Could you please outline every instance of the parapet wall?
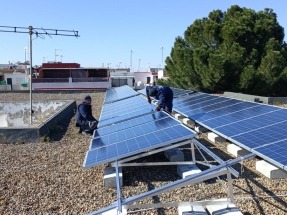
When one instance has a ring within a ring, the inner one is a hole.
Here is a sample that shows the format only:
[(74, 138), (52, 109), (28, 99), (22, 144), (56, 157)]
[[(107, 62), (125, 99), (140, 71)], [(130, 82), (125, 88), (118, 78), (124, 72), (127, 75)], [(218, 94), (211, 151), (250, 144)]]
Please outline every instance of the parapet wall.
[[(62, 108), (58, 108), (50, 115), (40, 120), (35, 121), (33, 125), (24, 125), (20, 123), (17, 128), (17, 123), (12, 127), (8, 125), (1, 125), (4, 127), (0, 127), (0, 135), (1, 143), (36, 143), (40, 142), (42, 136), (50, 136), (51, 130), (56, 128), (57, 126), (62, 120), (69, 119), (74, 116), (77, 107), (76, 105), (76, 101), (71, 100), (65, 102)], [(11, 115), (10, 113), (7, 114)]]
[(234, 98), (240, 99), (248, 101), (257, 102), (267, 104), (287, 104), (287, 97), (266, 97), (254, 95), (245, 94), (241, 93), (228, 92), (224, 92), (223, 96)]

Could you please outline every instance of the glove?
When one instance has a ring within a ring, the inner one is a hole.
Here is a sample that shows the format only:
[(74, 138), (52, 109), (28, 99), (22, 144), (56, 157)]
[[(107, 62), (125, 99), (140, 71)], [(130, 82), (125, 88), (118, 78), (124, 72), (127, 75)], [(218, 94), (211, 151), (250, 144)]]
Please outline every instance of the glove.
[(148, 98), (148, 103), (152, 104), (151, 103), (151, 99), (149, 98)]
[(156, 108), (157, 111), (160, 111), (161, 109), (160, 105), (159, 107), (158, 105)]

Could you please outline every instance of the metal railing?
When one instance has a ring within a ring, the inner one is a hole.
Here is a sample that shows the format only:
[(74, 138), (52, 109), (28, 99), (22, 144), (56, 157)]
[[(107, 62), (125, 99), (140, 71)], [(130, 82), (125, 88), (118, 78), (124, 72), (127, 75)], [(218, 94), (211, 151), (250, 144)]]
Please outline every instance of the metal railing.
[[(33, 83), (69, 83), (69, 79), (71, 78), (33, 78)], [(72, 78), (72, 82), (107, 82), (109, 81), (109, 77), (89, 77), (85, 78)]]
[(88, 77), (86, 78), (72, 78), (72, 82), (105, 82), (109, 81), (109, 78), (107, 77)]
[(69, 83), (69, 78), (33, 78), (33, 83)]

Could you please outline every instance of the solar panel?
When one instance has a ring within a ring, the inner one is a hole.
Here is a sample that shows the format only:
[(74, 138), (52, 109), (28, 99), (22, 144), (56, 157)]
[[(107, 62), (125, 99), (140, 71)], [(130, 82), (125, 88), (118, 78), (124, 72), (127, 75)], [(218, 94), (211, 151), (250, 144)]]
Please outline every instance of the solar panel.
[(93, 136), (95, 139), (96, 137), (105, 135), (125, 129), (142, 124), (152, 121), (164, 118), (169, 116), (166, 113), (162, 112), (151, 112), (153, 113), (148, 113), (141, 116), (135, 117), (137, 118), (129, 116), (131, 118), (124, 121), (115, 123), (111, 125), (100, 128), (96, 129)]
[(146, 96), (146, 88), (142, 89), (137, 91), (138, 93)]
[(287, 109), (256, 103), (234, 99), (213, 95), (207, 95), (203, 93), (197, 93), (178, 99), (174, 102), (174, 110), (193, 120), (199, 124), (207, 128), (246, 149), (260, 156), (279, 167), (286, 169), (286, 150), (276, 150), (276, 153), (271, 151), (276, 149), (277, 144), (279, 148), (286, 145), (287, 135), (286, 131), (287, 123)]
[(103, 120), (108, 119), (131, 112), (141, 109), (146, 109), (150, 110), (155, 106), (153, 106), (147, 102), (147, 100), (139, 96), (133, 96), (135, 97), (128, 98), (118, 101), (112, 103), (106, 104), (103, 105), (100, 117), (100, 121)]
[[(196, 134), (186, 127), (179, 123), (175, 125), (170, 127), (158, 127), (155, 125), (153, 131), (149, 130), (149, 133), (146, 133), (128, 138), (121, 139), (117, 139), (114, 141), (108, 141), (107, 139), (103, 139), (97, 147), (97, 148), (88, 151), (85, 158), (83, 166), (86, 168), (117, 160), (133, 155), (153, 149), (189, 139), (194, 137)], [(122, 130), (117, 136), (125, 136), (125, 130)], [(148, 129), (147, 125), (144, 129)]]
[(213, 98), (214, 96), (204, 93), (196, 92), (198, 93), (189, 94), (191, 95), (181, 97), (179, 98), (175, 98), (173, 101), (173, 105), (176, 106), (180, 106), (190, 104), (191, 102), (196, 103), (198, 101), (200, 101)]
[(209, 108), (209, 106), (212, 106), (217, 105), (222, 107), (225, 106), (225, 102), (230, 102), (228, 103), (235, 104), (229, 100), (231, 99), (216, 97), (212, 97), (206, 100), (203, 100), (195, 102), (191, 102), (188, 104), (181, 105), (180, 108), (177, 108), (178, 111), (181, 112), (185, 113), (188, 116), (197, 115), (201, 113), (206, 113), (205, 109), (206, 110), (209, 110), (207, 109), (213, 110), (213, 107)]
[(131, 112), (124, 114), (116, 116), (99, 121), (98, 126), (98, 128), (111, 125), (117, 123), (131, 119), (154, 112), (154, 110), (143, 107), (142, 107), (138, 109), (139, 110), (133, 109)]
[[(154, 131), (157, 131), (167, 127), (171, 127), (177, 125), (178, 123), (177, 121), (170, 117), (166, 116), (165, 118), (155, 119), (146, 123), (137, 125), (132, 127), (129, 127), (125, 129), (117, 131), (113, 133), (109, 133), (105, 135), (98, 136), (94, 139), (92, 139), (91, 144), (91, 149), (103, 144), (108, 144), (119, 141), (120, 140), (129, 139), (143, 134), (150, 133)], [(126, 120), (124, 123), (127, 124)]]
[(133, 97), (132, 97), (106, 104), (103, 105), (100, 117), (98, 126), (99, 128), (105, 126), (109, 125), (129, 119), (146, 114), (148, 114), (154, 111), (155, 104), (149, 104), (146, 99), (140, 96), (135, 96)]
[(183, 96), (193, 93), (193, 91), (189, 90), (182, 89), (173, 87), (169, 87), (173, 90), (174, 98)]
[(125, 86), (117, 87), (110, 89), (106, 91), (105, 102), (103, 103), (108, 103), (116, 101), (130, 97), (138, 95), (139, 94), (130, 87), (126, 85)]
[(250, 150), (256, 152), (257, 155), (281, 168), (287, 171), (287, 155), (286, 157), (287, 151), (287, 141), (285, 138), (284, 140), (271, 144), (264, 146), (262, 146), (253, 150)]
[[(258, 111), (258, 113), (257, 114), (245, 119), (234, 121), (230, 121), (224, 125), (218, 126), (214, 128), (218, 131), (218, 132), (226, 134), (228, 136), (232, 137), (232, 136), (248, 132), (268, 126), (282, 122), (287, 120), (287, 112), (283, 110), (277, 109), (276, 110), (263, 113)], [(259, 108), (255, 108), (253, 109), (257, 109)]]
[[(174, 98), (175, 98), (187, 95), (194, 93), (194, 91), (181, 89), (179, 88), (170, 87), (173, 91)], [(142, 89), (137, 91), (138, 93), (143, 95), (146, 96), (146, 88)]]
[[(230, 100), (226, 102), (218, 104), (219, 105), (210, 106), (207, 112), (202, 112), (201, 115), (195, 111), (193, 112), (194, 111), (189, 112), (189, 116), (199, 121), (203, 125), (207, 127), (216, 127), (221, 126), (226, 124), (244, 119), (246, 119), (255, 115), (258, 115), (258, 113), (262, 113), (262, 107), (260, 104), (256, 103), (246, 103), (246, 102)], [(211, 109), (214, 108), (213, 110)]]
[(282, 140), (287, 139), (286, 128), (287, 124), (287, 120), (281, 122), (275, 123), (268, 125), (255, 129), (250, 129), (247, 133), (247, 131), (243, 133), (239, 133), (230, 137), (232, 139), (236, 142), (243, 146), (247, 149), (254, 149), (262, 146), (266, 144), (269, 144), (281, 141)]

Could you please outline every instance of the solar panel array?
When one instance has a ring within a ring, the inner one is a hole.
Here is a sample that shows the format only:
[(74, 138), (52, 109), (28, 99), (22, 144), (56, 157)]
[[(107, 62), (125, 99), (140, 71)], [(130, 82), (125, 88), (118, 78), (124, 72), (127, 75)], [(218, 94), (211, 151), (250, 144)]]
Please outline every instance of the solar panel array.
[(195, 132), (186, 127), (166, 113), (164, 112), (153, 112), (154, 105), (148, 103), (147, 100), (137, 94), (135, 94), (125, 87), (118, 88), (113, 88), (111, 92), (107, 91), (106, 97), (105, 101), (110, 101), (103, 105), (98, 128), (94, 133), (91, 141), (89, 150), (86, 154), (83, 166), (86, 168), (117, 160), (153, 149), (161, 147), (181, 141), (187, 140), (195, 136)]
[(190, 90), (186, 90), (178, 88), (170, 87), (173, 91), (174, 97), (175, 98), (187, 95), (192, 93), (194, 92)]
[(98, 127), (106, 126), (112, 124), (116, 122), (121, 121), (138, 116), (139, 115), (151, 112), (154, 108), (154, 104), (149, 104), (145, 99), (140, 96), (136, 95), (136, 96), (131, 97), (113, 102), (114, 103), (108, 103), (103, 105), (99, 121)]
[(123, 99), (137, 95), (138, 95), (138, 93), (128, 86), (126, 85), (123, 86), (111, 89), (106, 92), (105, 102), (104, 103), (114, 102), (115, 101)]
[(181, 98), (174, 99), (174, 110), (191, 119), (203, 126), (244, 148), (254, 153), (280, 168), (287, 170), (287, 134), (286, 130), (287, 126), (287, 109), (268, 105), (250, 102), (219, 96), (197, 92)]
[[(194, 93), (194, 91), (181, 89), (179, 88), (169, 87), (173, 90), (174, 98), (175, 98), (187, 95), (193, 93)], [(138, 93), (146, 96), (146, 89), (142, 89), (142, 90), (137, 91)]]

